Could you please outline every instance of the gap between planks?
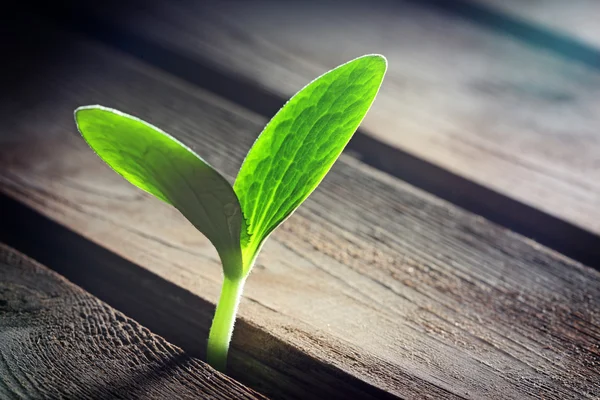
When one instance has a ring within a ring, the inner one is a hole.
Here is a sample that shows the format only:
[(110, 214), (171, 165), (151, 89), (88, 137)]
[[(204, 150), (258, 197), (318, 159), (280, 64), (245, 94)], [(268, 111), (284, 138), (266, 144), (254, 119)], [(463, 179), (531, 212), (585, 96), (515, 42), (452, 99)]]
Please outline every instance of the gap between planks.
[[(571, 48), (548, 32), (469, 2), (455, 2), (453, 6), (432, 0), (423, 4), (436, 7), (459, 19), (437, 15), (436, 11), (416, 5), (379, 1), (365, 13), (357, 12), (332, 20), (333, 32), (345, 32), (335, 53), (326, 51), (301, 35), (273, 34), (260, 18), (265, 12), (234, 14), (241, 4), (230, 1), (220, 9), (215, 3), (196, 4), (184, 1), (144, 3), (141, 7), (131, 0), (120, 14), (103, 15), (104, 9), (62, 12), (55, 16), (67, 24), (264, 116), (271, 117), (290, 95), (320, 73), (345, 59), (378, 49), (390, 57), (390, 72), (376, 106), (348, 146), (349, 153), (366, 163), (588, 265), (600, 268), (600, 228), (595, 226), (596, 203), (600, 202), (600, 190), (594, 184), (596, 148), (592, 124), (584, 114), (593, 115), (593, 94), (599, 74), (577, 68), (578, 58), (568, 52), (547, 62), (542, 51), (512, 44), (503, 36), (512, 35), (535, 47), (556, 46), (555, 53)], [(358, 14), (370, 16), (366, 26), (372, 28), (366, 36), (373, 41), (378, 34), (371, 24), (379, 17), (401, 14), (404, 22), (400, 31), (424, 40), (427, 55), (408, 42), (392, 48), (379, 45), (390, 41), (382, 39), (373, 43), (369, 50), (358, 40), (348, 40), (345, 27)], [(551, 109), (563, 106), (544, 101), (545, 92), (550, 96), (572, 96), (574, 100), (552, 115), (578, 107), (570, 123), (574, 127), (551, 134), (558, 139), (548, 144), (547, 133), (562, 124), (562, 119), (551, 124), (540, 118)], [(428, 52), (446, 54), (452, 48), (457, 58), (488, 66), (483, 74), (473, 67), (439, 71), (426, 60)], [(501, 64), (480, 44), (473, 51), (467, 46), (472, 37), (480, 37), (517, 60)], [(522, 74), (534, 73), (541, 63), (550, 66), (539, 79), (537, 72), (532, 87), (521, 88)], [(557, 73), (564, 70), (581, 80), (588, 76), (585, 90), (568, 80), (561, 83)], [(422, 32), (404, 19), (425, 21), (436, 28)], [(586, 47), (582, 57), (594, 63), (600, 52)], [(559, 152), (577, 153), (577, 157), (569, 156), (549, 159), (548, 155)], [(308, 16), (325, 15), (332, 10), (325, 5)], [(424, 118), (424, 111), (433, 107), (435, 118)], [(293, 16), (286, 24), (294, 27), (298, 21)], [(415, 86), (426, 85), (415, 98)], [(428, 68), (417, 68), (418, 62), (427, 62)], [(430, 89), (438, 86), (439, 95), (433, 95)], [(513, 99), (522, 104), (516, 112)], [(271, 13), (282, 12), (270, 4)], [(485, 30), (470, 26), (468, 22), (478, 24)], [(498, 30), (501, 35), (489, 33), (487, 29)], [(258, 10), (263, 3), (258, 2), (252, 6)], [(447, 82), (459, 82), (454, 88)], [(439, 80), (448, 74), (446, 83)], [(540, 89), (538, 98), (532, 91)], [(575, 158), (582, 169), (572, 163)], [(407, 57), (398, 57), (405, 50)]]
[[(10, 242), (12, 246), (42, 262), (83, 288), (135, 320), (145, 327), (182, 347), (193, 357), (206, 359), (206, 343), (215, 308), (214, 303), (194, 294), (92, 242), (0, 192), (0, 209), (4, 224), (0, 229), (0, 241)], [(310, 399), (315, 398), (346, 399), (350, 398), (377, 399), (395, 398), (384, 391), (372, 386), (308, 352), (269, 333), (269, 329), (238, 317), (236, 323), (229, 361), (228, 374), (257, 390), (262, 390), (272, 398), (291, 399)], [(159, 240), (163, 246), (174, 247), (169, 242)], [(219, 282), (210, 282), (216, 289)], [(314, 339), (306, 334), (309, 342)], [(158, 239), (150, 236), (151, 241)]]
[(261, 395), (218, 372), (199, 360), (191, 357), (184, 352), (45, 267), (0, 242), (0, 398), (5, 399), (47, 399), (54, 398), (77, 399), (129, 399), (133, 398), (156, 399), (232, 399), (266, 399)]
[[(353, 377), (346, 389), (377, 397), (381, 393), (410, 398), (429, 396), (449, 398), (593, 398), (598, 393), (599, 273), (535, 243), (426, 194), (344, 155), (309, 201), (273, 235), (251, 276), (239, 311), (243, 322), (256, 327), (252, 335), (242, 327), (234, 336), (232, 369), (251, 381), (272, 373), (273, 390), (280, 395), (290, 381), (305, 390), (327, 390), (330, 383)], [(119, 53), (90, 42), (48, 31), (46, 36), (69, 48), (68, 56), (48, 61), (44, 74), (31, 76), (30, 88), (2, 100), (6, 111), (0, 156), (2, 191), (76, 233), (47, 235), (48, 251), (61, 257), (98, 255), (87, 246), (73, 247), (80, 235), (112, 251), (96, 258), (101, 264), (71, 273), (92, 282), (115, 302), (136, 296), (131, 290), (110, 290), (111, 285), (134, 284), (148, 294), (134, 307), (149, 320), (160, 312), (169, 323), (162, 328), (203, 348), (202, 332), (209, 329), (184, 307), (176, 307), (185, 292), (198, 303), (213, 304), (218, 294), (220, 267), (214, 249), (178, 213), (127, 185), (98, 160), (75, 133), (71, 111), (80, 104), (99, 103), (133, 113), (165, 129), (199, 151), (210, 162), (231, 178), (266, 119)], [(3, 205), (3, 236), (33, 248), (36, 218), (26, 225), (20, 218), (32, 214)], [(169, 290), (143, 289), (151, 275), (171, 285)], [(131, 261), (124, 264), (115, 261), (121, 258)]]

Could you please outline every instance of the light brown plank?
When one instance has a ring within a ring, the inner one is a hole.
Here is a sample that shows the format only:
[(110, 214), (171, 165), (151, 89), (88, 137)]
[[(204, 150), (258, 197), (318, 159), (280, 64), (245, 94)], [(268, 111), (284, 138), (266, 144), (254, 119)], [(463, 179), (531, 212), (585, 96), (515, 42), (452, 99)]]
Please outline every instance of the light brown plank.
[[(248, 282), (240, 313), (243, 320), (316, 360), (392, 394), (409, 398), (565, 399), (598, 397), (599, 388), (600, 274), (547, 249), (370, 168), (344, 155), (309, 201), (268, 241)], [(46, 74), (31, 77), (31, 89), (5, 100), (0, 161), (0, 190), (158, 276), (212, 303), (218, 296), (221, 271), (215, 250), (175, 210), (129, 186), (98, 160), (76, 134), (71, 115), (75, 106), (99, 102), (145, 118), (180, 138), (232, 178), (265, 119), (106, 48), (82, 41), (72, 43), (63, 38), (58, 41), (69, 48), (69, 53), (45, 68)], [(278, 365), (273, 374), (300, 371), (307, 386), (320, 379), (302, 357), (289, 357), (280, 347), (238, 334), (234, 336), (232, 371), (239, 370), (243, 352), (256, 355), (255, 365), (243, 367), (248, 378), (261, 363)], [(177, 327), (197, 325), (191, 313), (161, 310)], [(165, 292), (138, 306), (159, 309), (172, 296)], [(195, 331), (183, 333), (202, 343), (206, 340)], [(378, 100), (373, 111), (386, 105)]]
[(129, 399), (133, 398), (156, 399), (232, 399), (256, 399), (264, 397), (211, 368), (206, 364), (187, 355), (181, 350), (40, 264), (0, 243), (0, 398), (5, 399), (45, 399), (56, 398), (77, 399)]
[(514, 0), (473, 0), (475, 2), (507, 14), (522, 21), (529, 22), (581, 41), (590, 46), (600, 49), (600, 26), (599, 22), (600, 10), (600, 3), (594, 0), (573, 0), (569, 1), (553, 0), (530, 0), (526, 1)]
[[(320, 73), (361, 54), (380, 52), (389, 58), (389, 72), (378, 100), (378, 107), (369, 113), (363, 125), (365, 132), (390, 145), (408, 152), (470, 180), (592, 232), (600, 235), (600, 134), (600, 71), (577, 61), (559, 57), (545, 49), (533, 47), (514, 38), (427, 6), (397, 1), (376, 0), (341, 3), (332, 1), (318, 2), (173, 2), (137, 9), (116, 23), (122, 28), (204, 63), (207, 59), (222, 68), (286, 98)], [(119, 16), (111, 14), (109, 20), (118, 20)]]

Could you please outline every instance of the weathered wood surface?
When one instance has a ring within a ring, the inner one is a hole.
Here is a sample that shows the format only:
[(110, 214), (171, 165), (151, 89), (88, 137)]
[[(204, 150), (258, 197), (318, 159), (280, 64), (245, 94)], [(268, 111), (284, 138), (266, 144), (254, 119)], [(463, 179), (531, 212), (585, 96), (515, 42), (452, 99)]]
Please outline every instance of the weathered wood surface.
[(532, 23), (557, 33), (572, 37), (590, 46), (600, 49), (600, 25), (597, 20), (600, 15), (600, 2), (593, 0), (573, 0), (569, 1), (555, 0), (530, 0), (526, 1), (516, 0), (474, 0), (474, 2), (488, 7), (492, 10), (497, 10), (505, 13), (521, 21)]
[[(431, 6), (435, 2), (359, 1), (341, 4), (334, 1), (308, 2), (245, 2), (241, 1), (195, 2), (180, 0), (132, 8), (130, 13), (110, 13), (107, 18), (126, 30), (203, 64), (209, 63), (286, 98), (319, 74), (356, 56), (377, 51), (389, 58), (389, 70), (376, 107), (371, 111), (362, 125), (365, 132), (389, 145), (410, 153), (468, 179), (596, 234), (600, 234), (600, 138), (597, 128), (600, 124), (600, 60), (571, 59), (567, 48), (563, 55), (512, 36)], [(587, 21), (597, 20), (591, 12)], [(501, 213), (510, 210), (489, 210)]]
[[(271, 374), (270, 388), (279, 396), (322, 395), (328, 386), (333, 399), (348, 375), (365, 383), (351, 389), (375, 396), (384, 392), (408, 398), (433, 398), (547, 399), (596, 398), (600, 392), (599, 344), (600, 326), (600, 273), (437, 199), (344, 155), (312, 197), (268, 241), (250, 278), (240, 309), (242, 321), (234, 335), (231, 369), (233, 374), (250, 382)], [(77, 105), (99, 103), (143, 117), (183, 140), (231, 178), (266, 119), (116, 52), (91, 43), (60, 37), (56, 41), (69, 50), (67, 55), (46, 61), (45, 74), (31, 75), (30, 88), (3, 100), (2, 146), (0, 152), (0, 187), (3, 192), (158, 276), (164, 281), (212, 304), (217, 299), (221, 277), (216, 251), (176, 211), (135, 189), (103, 165), (77, 135), (71, 113)], [(140, 313), (154, 314), (164, 328), (187, 345), (202, 347), (208, 326), (199, 327), (196, 317), (180, 296), (166, 290), (139, 300), (131, 287), (122, 291), (105, 289), (103, 300), (132, 300)], [(73, 272), (80, 279), (103, 286), (120, 285), (130, 272), (106, 262), (108, 272), (96, 269)], [(86, 257), (86, 253), (67, 241), (53, 251)], [(7, 206), (2, 220), (12, 220), (13, 230), (24, 229)], [(27, 244), (32, 228), (21, 233), (18, 240)], [(324, 365), (338, 370), (338, 374), (323, 375)], [(306, 392), (284, 393), (286, 384)], [(151, 277), (138, 280), (141, 292)]]
[(264, 397), (211, 368), (199, 360), (191, 357), (181, 350), (40, 264), (0, 243), (0, 399), (130, 399), (134, 398), (157, 399), (232, 399), (256, 399)]

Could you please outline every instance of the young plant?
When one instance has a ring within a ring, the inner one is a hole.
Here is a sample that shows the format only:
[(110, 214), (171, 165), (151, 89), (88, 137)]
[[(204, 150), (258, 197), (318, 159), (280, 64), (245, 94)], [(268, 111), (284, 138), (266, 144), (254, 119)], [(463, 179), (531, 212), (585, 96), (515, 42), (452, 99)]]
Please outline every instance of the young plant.
[(208, 339), (207, 359), (210, 365), (224, 372), (236, 313), (243, 287), (258, 254), (267, 237), (303, 202), (322, 180), (342, 151), (363, 119), (375, 98), (383, 79), (387, 66), (386, 59), (379, 55), (366, 55), (335, 68), (310, 83), (290, 99), (266, 126), (248, 153), (233, 186), (221, 175), (192, 150), (168, 134), (144, 121), (116, 110), (96, 105), (81, 107), (75, 111), (75, 120), (80, 133), (96, 154), (126, 180), (178, 209), (190, 222), (212, 242), (220, 256), (224, 276), (222, 290)]

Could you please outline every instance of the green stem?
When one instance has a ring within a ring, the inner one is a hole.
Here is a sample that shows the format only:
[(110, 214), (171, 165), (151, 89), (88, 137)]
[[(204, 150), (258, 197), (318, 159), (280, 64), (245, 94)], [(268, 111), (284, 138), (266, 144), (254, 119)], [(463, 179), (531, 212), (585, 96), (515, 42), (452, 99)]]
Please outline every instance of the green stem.
[(231, 279), (225, 276), (219, 300), (209, 335), (207, 354), (207, 360), (210, 365), (221, 372), (225, 372), (229, 347), (233, 331), (236, 314), (245, 282), (245, 278)]

